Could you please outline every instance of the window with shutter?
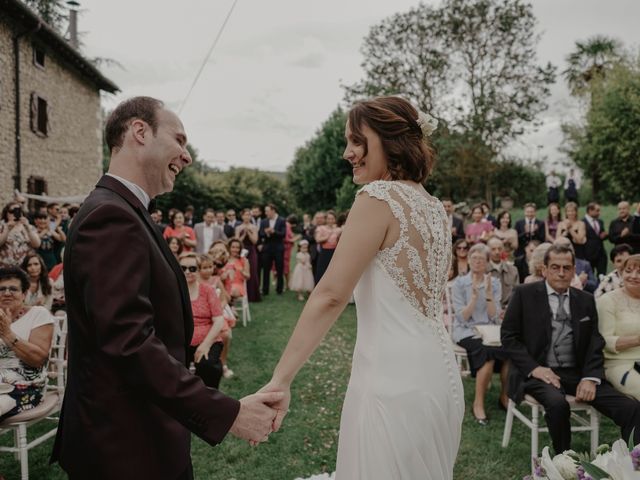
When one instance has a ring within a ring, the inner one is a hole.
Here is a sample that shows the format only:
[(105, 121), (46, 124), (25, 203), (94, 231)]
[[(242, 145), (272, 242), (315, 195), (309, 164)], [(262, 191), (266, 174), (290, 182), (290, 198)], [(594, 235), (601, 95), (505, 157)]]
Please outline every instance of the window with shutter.
[(49, 107), (47, 101), (34, 92), (31, 96), (30, 108), (31, 112), (31, 128), (34, 133), (39, 136), (44, 137), (48, 136), (49, 130)]

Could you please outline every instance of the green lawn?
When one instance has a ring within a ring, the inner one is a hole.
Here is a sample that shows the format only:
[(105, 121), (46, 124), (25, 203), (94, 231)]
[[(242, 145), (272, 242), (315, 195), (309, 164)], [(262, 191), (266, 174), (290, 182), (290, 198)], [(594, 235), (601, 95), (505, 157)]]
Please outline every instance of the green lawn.
[[(213, 448), (195, 437), (192, 445), (196, 479), (237, 480), (292, 480), (297, 477), (334, 470), (340, 410), (349, 375), (351, 354), (355, 338), (355, 308), (349, 306), (316, 353), (300, 373), (294, 385), (291, 411), (280, 433), (272, 435), (269, 442), (253, 448), (234, 438), (229, 438), (220, 446)], [(222, 389), (231, 395), (238, 397), (251, 393), (268, 381), (272, 370), (302, 308), (291, 292), (281, 297), (270, 295), (264, 302), (252, 305), (253, 322), (247, 327), (238, 326), (235, 330), (230, 363), (237, 376), (229, 380), (223, 380)], [(488, 393), (487, 403), (491, 424), (487, 427), (476, 426), (468, 410), (465, 419), (462, 443), (455, 471), (455, 479), (520, 479), (529, 471), (529, 432), (519, 422), (515, 423), (510, 447), (505, 450), (500, 447), (505, 414), (497, 409), (498, 382)], [(65, 479), (60, 468), (47, 465), (52, 444), (51, 440), (30, 452), (30, 479)], [(7, 453), (0, 455), (0, 472), (8, 479), (19, 478), (19, 464)], [(617, 438), (618, 430), (607, 420), (603, 420), (600, 442), (611, 442)], [(574, 446), (575, 450), (588, 450), (588, 435), (580, 434), (575, 437)], [(465, 379), (466, 401), (469, 407), (473, 394), (473, 382)], [(1, 444), (8, 445), (9, 435), (3, 435)], [(548, 438), (543, 434), (541, 444), (548, 444)], [(37, 426), (31, 429), (36, 432), (43, 430)]]

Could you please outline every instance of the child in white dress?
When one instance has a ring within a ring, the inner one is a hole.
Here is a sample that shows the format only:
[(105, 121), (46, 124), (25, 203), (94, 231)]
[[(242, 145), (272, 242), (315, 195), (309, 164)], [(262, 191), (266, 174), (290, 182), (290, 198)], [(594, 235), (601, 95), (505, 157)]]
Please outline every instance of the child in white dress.
[(296, 265), (289, 283), (289, 289), (293, 291), (297, 292), (297, 297), (300, 302), (305, 300), (304, 294), (312, 291), (314, 287), (314, 281), (309, 250), (309, 242), (306, 240), (301, 240), (298, 247), (299, 251), (296, 255)]

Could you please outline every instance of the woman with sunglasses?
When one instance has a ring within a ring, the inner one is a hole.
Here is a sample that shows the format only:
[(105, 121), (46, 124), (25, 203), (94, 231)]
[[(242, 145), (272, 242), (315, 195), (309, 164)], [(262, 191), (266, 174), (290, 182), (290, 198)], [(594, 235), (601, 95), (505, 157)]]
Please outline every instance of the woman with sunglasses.
[(37, 406), (42, 399), (47, 377), (45, 366), (50, 351), (53, 333), (53, 319), (48, 310), (41, 306), (27, 307), (24, 302), (29, 286), (27, 274), (17, 267), (0, 268), (0, 420)]
[(194, 362), (196, 373), (208, 387), (218, 388), (222, 374), (222, 365), (220, 357), (223, 346), (223, 340), (220, 334), (225, 323), (223, 316), (222, 307), (218, 296), (212, 286), (199, 281), (199, 269), (198, 258), (195, 253), (187, 252), (180, 255), (179, 262), (187, 281), (193, 316), (194, 331), (189, 350), (189, 356)]

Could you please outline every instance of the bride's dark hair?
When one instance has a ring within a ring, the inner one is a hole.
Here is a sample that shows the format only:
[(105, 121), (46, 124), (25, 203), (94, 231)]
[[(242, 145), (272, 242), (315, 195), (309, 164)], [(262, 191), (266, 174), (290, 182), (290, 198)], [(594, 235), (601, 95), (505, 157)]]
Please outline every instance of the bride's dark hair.
[(407, 101), (397, 96), (386, 96), (358, 102), (353, 106), (348, 115), (349, 126), (355, 142), (364, 146), (365, 156), (368, 152), (368, 148), (366, 138), (362, 132), (362, 128), (365, 124), (380, 137), (383, 150), (387, 158), (389, 172), (393, 180), (410, 180), (420, 183), (424, 183), (432, 169), (435, 159), (435, 152), (423, 135), (422, 131), (417, 122), (419, 112)]

